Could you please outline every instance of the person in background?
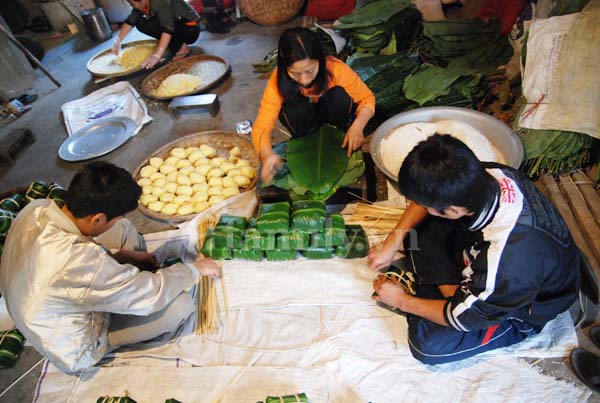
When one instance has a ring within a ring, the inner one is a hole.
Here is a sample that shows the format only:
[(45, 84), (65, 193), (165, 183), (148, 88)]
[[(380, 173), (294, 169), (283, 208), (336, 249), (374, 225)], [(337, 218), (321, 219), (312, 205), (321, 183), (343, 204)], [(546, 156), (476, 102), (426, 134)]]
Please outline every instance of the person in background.
[(282, 163), (281, 159), (272, 149), (271, 134), (277, 119), (286, 127), (292, 137), (299, 137), (307, 134), (326, 124), (330, 124), (347, 133), (341, 146), (347, 149), (349, 156), (362, 145), (364, 138), (363, 130), (375, 111), (375, 96), (350, 67), (340, 60), (330, 56), (326, 56), (316, 34), (305, 28), (293, 28), (284, 31), (279, 40), (277, 67), (272, 74), (266, 86), (252, 132), (252, 141), (261, 161), (261, 178), (266, 183), (270, 182), (276, 170)]
[(198, 39), (200, 31), (199, 23), (201, 18), (192, 7), (184, 0), (128, 0), (133, 8), (131, 13), (123, 24), (112, 48), (112, 53), (118, 56), (122, 41), (135, 26), (138, 30), (147, 35), (159, 40), (156, 50), (142, 65), (146, 68), (152, 68), (162, 59), (167, 49), (174, 54), (173, 61), (188, 57), (190, 50), (188, 44), (192, 44)]
[(142, 240), (134, 226), (122, 216), (137, 208), (141, 189), (126, 170), (105, 162), (94, 162), (85, 165), (74, 177), (67, 191), (65, 203), (62, 207), (47, 199), (33, 200), (19, 214), (13, 223), (7, 237), (0, 267), (0, 291), (5, 299), (8, 311), (17, 327), (36, 350), (65, 372), (76, 372), (93, 366), (107, 353), (121, 346), (144, 341), (175, 330), (194, 312), (193, 298), (187, 291), (197, 283), (197, 274), (215, 277), (220, 273), (214, 261), (206, 259), (187, 265), (180, 263), (160, 269), (154, 256), (141, 250)]
[(475, 155), (465, 144), (451, 136), (437, 134), (420, 143), (408, 154), (399, 171), (398, 184), (401, 193), (412, 201), (396, 227), (381, 246), (373, 247), (368, 256), (369, 267), (376, 271), (387, 270), (398, 250), (405, 253), (405, 269), (412, 272), (417, 287), (416, 295), (411, 295), (395, 280), (381, 274), (374, 282), (374, 299), (406, 313), (409, 325), (409, 346), (414, 357), (426, 364), (437, 364), (459, 360), (490, 350), (514, 344), (541, 331), (545, 324), (569, 308), (579, 294), (579, 252), (564, 221), (556, 209), (523, 174), (504, 165), (480, 162)]

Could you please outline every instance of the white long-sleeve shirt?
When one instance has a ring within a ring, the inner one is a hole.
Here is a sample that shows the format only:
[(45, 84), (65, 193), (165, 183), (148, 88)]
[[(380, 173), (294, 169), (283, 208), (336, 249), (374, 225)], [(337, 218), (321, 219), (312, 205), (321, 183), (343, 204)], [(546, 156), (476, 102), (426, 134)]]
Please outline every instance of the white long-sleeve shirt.
[(1, 259), (0, 272), (0, 292), (4, 296), (8, 310), (17, 327), (37, 350), (64, 371), (72, 372), (91, 367), (101, 359), (106, 351), (110, 313), (146, 315), (159, 311), (170, 303), (183, 291), (192, 287), (196, 281), (193, 270), (182, 264), (177, 264), (156, 272), (142, 271), (130, 264), (120, 264), (109, 255), (104, 248), (80, 232), (74, 223), (60, 209), (55, 203), (47, 200), (36, 200), (20, 212), (10, 229)]

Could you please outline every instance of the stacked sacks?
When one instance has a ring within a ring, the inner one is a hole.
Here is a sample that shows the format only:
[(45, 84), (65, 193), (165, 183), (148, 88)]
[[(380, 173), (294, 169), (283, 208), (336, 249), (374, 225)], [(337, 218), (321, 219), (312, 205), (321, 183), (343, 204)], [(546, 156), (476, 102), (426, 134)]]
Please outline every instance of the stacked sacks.
[(326, 259), (334, 257), (347, 258), (358, 258), (367, 256), (369, 245), (367, 237), (361, 226), (346, 226), (342, 214), (326, 214), (325, 202), (312, 200), (295, 201), (291, 209), (288, 202), (262, 204), (257, 218), (248, 220), (242, 217), (223, 215), (214, 230), (208, 233), (201, 252), (205, 255), (217, 259), (239, 259), (261, 261), (266, 257), (269, 261), (293, 260), (300, 256), (310, 259)]

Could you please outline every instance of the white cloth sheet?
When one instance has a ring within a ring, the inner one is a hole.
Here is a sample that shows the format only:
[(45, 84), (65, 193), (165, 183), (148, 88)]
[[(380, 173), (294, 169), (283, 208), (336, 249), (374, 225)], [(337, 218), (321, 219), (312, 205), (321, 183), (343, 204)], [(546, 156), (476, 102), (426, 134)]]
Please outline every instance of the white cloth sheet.
[[(220, 280), (216, 283), (222, 315), (222, 324), (217, 334), (195, 336), (191, 319), (183, 335), (167, 344), (116, 352), (114, 359), (105, 361), (104, 365), (116, 367), (85, 370), (80, 377), (64, 375), (51, 368), (43, 377), (39, 385), (39, 402), (62, 401), (89, 401), (103, 394), (122, 394), (125, 389), (139, 402), (163, 402), (165, 397), (174, 397), (184, 402), (217, 402), (222, 394), (224, 402), (254, 402), (267, 396), (306, 392), (313, 403), (396, 402), (406, 401), (443, 402), (507, 401), (506, 396), (513, 401), (585, 401), (589, 392), (541, 374), (530, 365), (518, 360), (519, 356), (548, 357), (565, 355), (577, 342), (569, 313), (561, 315), (547, 326), (541, 334), (514, 347), (457, 363), (434, 367), (421, 364), (410, 355), (407, 343), (407, 324), (404, 317), (373, 304), (370, 298), (372, 290), (370, 280), (374, 275), (365, 268), (364, 259), (348, 261), (332, 259), (316, 261), (266, 262), (255, 264), (235, 260), (226, 262), (223, 267), (231, 326), (224, 311)], [(182, 361), (199, 367), (181, 369)]]

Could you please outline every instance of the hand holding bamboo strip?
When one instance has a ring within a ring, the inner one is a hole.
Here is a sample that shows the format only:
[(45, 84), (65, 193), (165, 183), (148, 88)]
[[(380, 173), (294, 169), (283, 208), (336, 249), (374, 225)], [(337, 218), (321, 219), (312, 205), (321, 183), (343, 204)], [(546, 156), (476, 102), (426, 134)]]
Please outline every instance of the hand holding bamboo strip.
[[(197, 288), (197, 293), (198, 303), (196, 315), (195, 334), (210, 334), (215, 333), (218, 328), (216, 318), (219, 318), (219, 310), (218, 301), (216, 295), (216, 288), (213, 279), (204, 276), (200, 276)], [(201, 251), (208, 231), (214, 228), (218, 222), (219, 217), (212, 216), (199, 222), (197, 229), (198, 233), (198, 245), (199, 259), (205, 258)]]
[(405, 209), (381, 206), (362, 203), (357, 203), (354, 209), (350, 215), (343, 216), (347, 224), (358, 224), (362, 226), (367, 234), (370, 242), (379, 241), (382, 236), (387, 236), (393, 230), (404, 213)]

